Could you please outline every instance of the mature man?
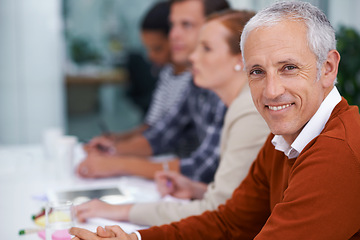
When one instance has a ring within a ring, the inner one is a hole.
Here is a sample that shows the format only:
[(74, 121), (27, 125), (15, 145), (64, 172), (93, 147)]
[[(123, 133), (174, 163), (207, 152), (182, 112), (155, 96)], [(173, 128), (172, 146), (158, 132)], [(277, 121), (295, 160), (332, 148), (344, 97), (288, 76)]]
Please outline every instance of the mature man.
[[(144, 134), (118, 143), (114, 147), (114, 142), (106, 138), (98, 138), (91, 142), (88, 156), (78, 167), (79, 174), (84, 177), (104, 177), (124, 174), (137, 175), (149, 178), (153, 178), (156, 171), (163, 169), (163, 165), (157, 162), (147, 160), (149, 156), (166, 153), (172, 150), (174, 146), (181, 144), (178, 139), (183, 139), (195, 132), (199, 143), (198, 147), (188, 156), (180, 158), (176, 157), (168, 161), (168, 169), (178, 171), (194, 180), (208, 183), (212, 181), (219, 161), (219, 138), (226, 107), (216, 95), (208, 90), (198, 88), (190, 81), (182, 100), (177, 107), (169, 111), (165, 118), (149, 128)], [(171, 28), (169, 36), (173, 61), (179, 64), (189, 65), (188, 57), (195, 47), (200, 29), (205, 20), (205, 16), (215, 11), (221, 10), (229, 7), (227, 0), (175, 0), (171, 1), (170, 18)], [(97, 149), (115, 149), (111, 154), (105, 154)]]
[(241, 45), (254, 103), (272, 131), (245, 179), (235, 191), (231, 199), (214, 211), (187, 218), (179, 222), (152, 228), (128, 235), (124, 234), (119, 227), (115, 226), (105, 229), (99, 228), (97, 234), (74, 228), (70, 232), (82, 239), (101, 239), (111, 236), (118, 239), (205, 239), (360, 239), (360, 140), (358, 136), (360, 129), (360, 118), (358, 108), (349, 106), (334, 87), (340, 58), (337, 51), (334, 31), (325, 15), (307, 2), (278, 2), (257, 14), (245, 27), (241, 40)]

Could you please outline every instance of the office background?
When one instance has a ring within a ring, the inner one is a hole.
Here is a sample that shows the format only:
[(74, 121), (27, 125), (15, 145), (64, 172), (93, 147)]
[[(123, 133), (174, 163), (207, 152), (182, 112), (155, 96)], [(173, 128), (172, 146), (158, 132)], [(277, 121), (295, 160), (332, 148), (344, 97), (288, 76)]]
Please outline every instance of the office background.
[[(153, 70), (147, 61), (139, 36), (139, 23), (145, 11), (157, 0), (25, 0), (0, 0), (0, 144), (36, 144), (41, 142), (43, 130), (53, 127), (63, 128), (67, 134), (75, 135), (84, 140), (101, 133), (97, 122), (104, 121), (112, 131), (122, 131), (135, 126), (141, 122), (148, 98), (135, 79), (152, 76), (145, 75)], [(341, 26), (355, 30), (355, 34), (360, 32), (360, 0), (308, 0), (313, 4), (318, 6), (326, 13), (336, 30), (341, 33)], [(233, 8), (259, 10), (271, 4), (275, 0), (229, 0)], [(359, 51), (359, 44), (349, 42), (350, 52)], [(355, 94), (358, 88), (348, 84), (343, 88)], [(357, 67), (354, 80), (360, 86), (360, 73)], [(360, 97), (355, 96), (355, 103), (360, 103)], [(352, 32), (343, 32), (351, 37)], [(352, 63), (360, 64), (356, 58)]]

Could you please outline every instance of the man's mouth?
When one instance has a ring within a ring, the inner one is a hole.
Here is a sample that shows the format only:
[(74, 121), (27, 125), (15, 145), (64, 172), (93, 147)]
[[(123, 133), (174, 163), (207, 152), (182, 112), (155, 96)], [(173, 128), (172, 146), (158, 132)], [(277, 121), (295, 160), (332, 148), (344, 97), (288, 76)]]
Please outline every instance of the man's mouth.
[(276, 111), (278, 111), (289, 107), (295, 103), (290, 103), (292, 104), (287, 104), (275, 106), (267, 105), (265, 106), (267, 107), (271, 110)]

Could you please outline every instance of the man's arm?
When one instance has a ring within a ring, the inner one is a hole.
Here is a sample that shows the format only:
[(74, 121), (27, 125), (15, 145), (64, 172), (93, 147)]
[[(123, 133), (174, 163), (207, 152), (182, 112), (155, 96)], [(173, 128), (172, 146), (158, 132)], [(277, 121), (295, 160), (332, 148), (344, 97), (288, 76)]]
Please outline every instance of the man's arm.
[(126, 144), (129, 140), (136, 137), (141, 136), (144, 131), (150, 127), (146, 124), (143, 124), (128, 132), (124, 133), (108, 133), (103, 135), (97, 136), (92, 139), (87, 143), (84, 146), (84, 150), (87, 152), (91, 152), (95, 151), (98, 152), (107, 153), (111, 155), (113, 155), (117, 153), (116, 148), (116, 146), (121, 144), (122, 143)]
[[(153, 179), (155, 172), (162, 169), (162, 164), (149, 161), (148, 157), (154, 154), (159, 154), (165, 151), (167, 147), (176, 141), (178, 135), (182, 133), (183, 127), (187, 125), (190, 120), (189, 114), (186, 113), (188, 110), (186, 102), (184, 102), (175, 108), (161, 121), (160, 121), (154, 126), (145, 131), (144, 135), (140, 135), (120, 143), (116, 147), (117, 153), (124, 156), (104, 154), (98, 151), (89, 151), (87, 157), (78, 167), (78, 172), (80, 176), (89, 178), (106, 177), (120, 175), (135, 175)], [(173, 161), (169, 161), (170, 170), (180, 172), (179, 159), (174, 158)]]
[[(262, 239), (270, 240), (285, 239), (350, 239), (359, 231), (360, 213), (360, 207), (358, 203), (360, 198), (360, 173), (359, 159), (344, 141), (337, 139), (328, 140), (309, 150), (304, 149), (301, 155), (295, 160), (289, 160), (285, 158), (272, 158), (281, 152), (274, 151), (270, 154), (262, 154), (261, 161), (257, 158), (250, 170), (249, 174), (242, 183), (235, 191), (231, 199), (226, 204), (219, 207), (218, 211), (206, 212), (199, 216), (190, 217), (179, 222), (139, 231), (143, 240), (164, 239)], [(288, 177), (277, 178), (283, 182), (276, 181), (276, 175), (285, 174), (289, 173)]]
[(127, 141), (121, 141), (117, 143), (116, 144), (116, 151), (118, 154), (125, 155), (130, 155), (148, 157), (153, 155), (152, 147), (148, 141), (142, 134), (139, 134), (135, 136), (126, 140)]
[(263, 226), (270, 214), (269, 197), (269, 188), (267, 182), (267, 173), (263, 166), (264, 162), (264, 149), (262, 149), (259, 154), (257, 159), (253, 164), (248, 175), (241, 184), (235, 191), (231, 199), (228, 200), (225, 205), (221, 205), (216, 211), (207, 211), (201, 215), (186, 218), (180, 221), (158, 227), (154, 227), (140, 231), (143, 240), (168, 239), (253, 239)]
[[(155, 172), (163, 170), (163, 165), (162, 163), (150, 161), (149, 159), (137, 156), (111, 156), (100, 154), (96, 152), (93, 152), (88, 154), (87, 158), (82, 162), (78, 165), (77, 171), (80, 176), (87, 178), (98, 178), (114, 176), (123, 175), (132, 175), (139, 176), (151, 179), (154, 179)], [(178, 158), (168, 159), (169, 168), (170, 170), (179, 172), (179, 162)]]
[(142, 134), (145, 130), (149, 128), (149, 127), (150, 126), (145, 123), (142, 124), (131, 130), (126, 132), (113, 134), (116, 142), (124, 141), (132, 138)]

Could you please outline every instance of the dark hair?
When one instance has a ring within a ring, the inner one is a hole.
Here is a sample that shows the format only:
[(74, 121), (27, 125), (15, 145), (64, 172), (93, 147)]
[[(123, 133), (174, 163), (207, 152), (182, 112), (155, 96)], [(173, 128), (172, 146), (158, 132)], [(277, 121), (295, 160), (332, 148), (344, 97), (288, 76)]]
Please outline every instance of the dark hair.
[(150, 9), (145, 15), (142, 21), (141, 26), (141, 30), (161, 31), (162, 32), (166, 35), (168, 35), (170, 29), (169, 18), (170, 7), (170, 3), (166, 1), (162, 1), (157, 3), (150, 8)]
[[(227, 0), (200, 0), (198, 1), (202, 1), (204, 6), (204, 15), (207, 16), (215, 12), (227, 9), (231, 8), (230, 7), (229, 2), (228, 4)], [(170, 0), (171, 5), (172, 4), (176, 2), (180, 2), (189, 1), (187, 0)]]
[(242, 10), (229, 10), (212, 13), (207, 19), (206, 22), (216, 20), (218, 21), (229, 30), (229, 34), (227, 38), (227, 42), (229, 46), (231, 53), (235, 55), (241, 53), (240, 46), (240, 37), (244, 28), (246, 24), (256, 13), (252, 11)]

